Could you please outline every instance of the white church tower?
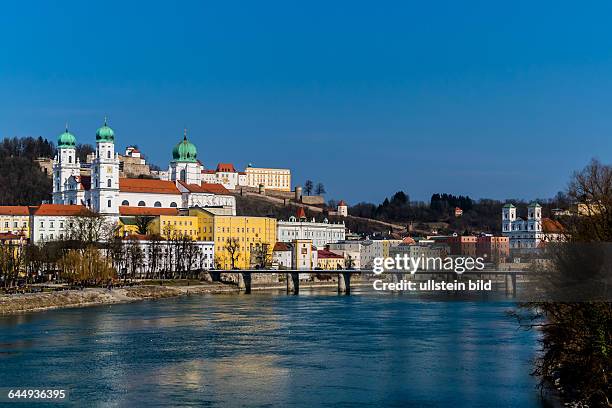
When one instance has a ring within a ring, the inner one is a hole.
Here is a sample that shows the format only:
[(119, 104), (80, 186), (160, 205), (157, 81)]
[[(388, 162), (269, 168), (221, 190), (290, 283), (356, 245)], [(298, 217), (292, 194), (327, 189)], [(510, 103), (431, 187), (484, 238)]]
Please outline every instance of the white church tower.
[[(536, 202), (532, 202), (528, 207), (528, 216), (527, 227), (529, 232), (533, 232), (537, 234), (542, 231), (542, 207)], [(537, 235), (535, 238), (539, 238)]]
[(183, 140), (175, 146), (172, 153), (173, 157), (169, 167), (169, 177), (171, 181), (182, 181), (191, 184), (201, 185), (202, 179), (202, 167), (197, 158), (197, 150), (194, 144), (193, 144), (187, 140), (187, 131), (185, 128)]
[(66, 201), (65, 192), (67, 188), (67, 180), (72, 176), (76, 177), (80, 175), (80, 164), (76, 156), (76, 139), (74, 135), (68, 131), (68, 125), (65, 131), (58, 138), (58, 150), (53, 162), (53, 189), (52, 200), (53, 204), (71, 204)]
[(507, 233), (511, 232), (513, 224), (516, 220), (516, 207), (509, 203), (504, 205), (502, 209), (502, 232)]
[(118, 215), (119, 211), (119, 160), (114, 148), (114, 131), (108, 126), (105, 118), (104, 125), (97, 130), (96, 135), (96, 147), (95, 158), (92, 163), (91, 172), (91, 203), (93, 211), (105, 215)]

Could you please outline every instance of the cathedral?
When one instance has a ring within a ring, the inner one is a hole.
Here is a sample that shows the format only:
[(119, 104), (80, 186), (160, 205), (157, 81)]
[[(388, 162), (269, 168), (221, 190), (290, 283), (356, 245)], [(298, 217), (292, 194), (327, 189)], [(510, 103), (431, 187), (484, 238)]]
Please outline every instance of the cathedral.
[(53, 162), (53, 204), (83, 205), (97, 213), (108, 216), (119, 216), (126, 207), (170, 208), (208, 207), (228, 208), (235, 214), (235, 197), (222, 185), (203, 182), (203, 166), (197, 159), (197, 150), (194, 144), (188, 141), (186, 131), (182, 140), (173, 149), (167, 180), (120, 177), (120, 161), (115, 149), (115, 133), (106, 122), (96, 132), (95, 155), (91, 163), (81, 163), (76, 156), (76, 137), (66, 129), (58, 138), (58, 150)]

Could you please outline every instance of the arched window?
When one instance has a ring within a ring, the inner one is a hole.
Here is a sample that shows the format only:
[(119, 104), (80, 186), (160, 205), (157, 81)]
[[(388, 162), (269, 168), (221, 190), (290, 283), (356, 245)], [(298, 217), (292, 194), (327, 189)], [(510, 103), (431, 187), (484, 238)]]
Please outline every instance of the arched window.
[(138, 205), (139, 207), (143, 207), (146, 206), (145, 202), (143, 201), (139, 201)]
[(110, 159), (111, 157), (111, 152), (109, 149), (107, 152), (107, 158)]
[(130, 205), (128, 200), (123, 200), (121, 205), (124, 206), (128, 206)]
[(177, 204), (174, 202), (173, 201), (170, 205), (170, 207), (175, 208), (177, 207)]
[(182, 169), (180, 172), (180, 179), (181, 181), (186, 182), (186, 173), (185, 169)]
[(110, 187), (108, 188), (112, 187), (112, 181), (113, 180), (109, 179), (107, 181), (107, 187)]
[(70, 200), (69, 203), (71, 205), (73, 205), (73, 200)]
[(110, 200), (108, 200), (107, 205), (109, 208), (112, 207), (112, 201)]
[(162, 204), (158, 201), (157, 201), (154, 203), (154, 207), (162, 207)]
[(72, 162), (72, 156), (68, 156), (68, 163), (71, 164)]

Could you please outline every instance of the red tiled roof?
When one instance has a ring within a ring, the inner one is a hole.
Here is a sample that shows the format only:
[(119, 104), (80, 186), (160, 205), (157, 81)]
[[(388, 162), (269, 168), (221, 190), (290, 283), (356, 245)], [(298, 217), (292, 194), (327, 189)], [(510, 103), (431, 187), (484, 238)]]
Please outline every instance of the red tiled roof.
[(209, 169), (203, 169), (202, 172), (204, 174), (214, 174), (216, 173), (215, 170)]
[(553, 220), (549, 218), (543, 218), (542, 221), (542, 229), (544, 233), (556, 233), (560, 234), (565, 232), (565, 230), (561, 223), (555, 220)]
[(33, 207), (32, 214), (36, 216), (71, 216), (88, 215), (92, 212), (84, 206), (80, 205), (73, 205), (51, 204), (43, 204), (37, 207)]
[(155, 208), (147, 207), (141, 207), (119, 206), (119, 212), (121, 216), (148, 216), (171, 215), (178, 215), (179, 213), (178, 208), (165, 208), (153, 207)]
[(179, 195), (180, 193), (174, 182), (170, 181), (154, 179), (119, 178), (119, 190), (122, 192), (145, 193), (168, 194), (174, 194)]
[(291, 251), (291, 249), (287, 243), (281, 242), (276, 242), (274, 247), (273, 251)]
[(246, 172), (239, 172), (239, 175), (246, 175)]
[(343, 259), (343, 256), (335, 253), (328, 250), (318, 250), (317, 253), (317, 257), (320, 259)]
[(297, 215), (296, 215), (298, 219), (305, 218), (306, 218), (306, 215), (303, 207), (299, 207), (297, 211)]
[(0, 206), (0, 215), (29, 215), (29, 208), (26, 206)]
[(405, 244), (409, 245), (416, 244), (416, 241), (411, 237), (408, 236), (402, 239), (402, 243)]
[(219, 163), (217, 166), (216, 171), (219, 172), (237, 172), (234, 167), (233, 164), (229, 163)]
[(193, 184), (188, 184), (179, 180), (180, 184), (186, 188), (191, 192), (198, 193), (209, 193), (213, 194), (226, 195), (231, 194), (223, 185), (214, 183), (202, 183), (201, 185)]
[(347, 206), (346, 202), (344, 200), (340, 200), (340, 203), (339, 201), (338, 206)]

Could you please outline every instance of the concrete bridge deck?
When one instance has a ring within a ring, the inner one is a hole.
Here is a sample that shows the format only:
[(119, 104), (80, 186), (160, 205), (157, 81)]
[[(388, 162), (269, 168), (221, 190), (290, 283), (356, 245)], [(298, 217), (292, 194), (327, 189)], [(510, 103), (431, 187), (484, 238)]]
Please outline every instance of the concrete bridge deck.
[[(299, 294), (300, 286), (299, 274), (333, 274), (338, 276), (338, 293), (350, 294), (351, 290), (351, 277), (354, 275), (371, 275), (377, 277), (381, 277), (385, 275), (393, 275), (393, 279), (398, 281), (406, 275), (411, 275), (411, 272), (401, 271), (385, 271), (382, 275), (376, 274), (371, 269), (323, 270), (289, 270), (257, 269), (237, 270), (210, 270), (208, 271), (213, 279), (219, 281), (221, 274), (237, 274), (238, 288), (247, 294), (251, 294), (252, 282), (252, 274), (285, 274), (287, 287), (287, 293)], [(529, 275), (530, 271), (516, 270), (488, 270), (469, 271), (459, 274), (452, 271), (428, 270), (415, 271), (416, 275), (430, 275), (437, 276), (444, 275), (448, 281), (459, 279), (463, 276), (475, 276), (479, 277), (488, 276), (499, 276), (503, 277), (506, 287), (506, 291), (516, 295), (517, 283), (517, 276)]]

